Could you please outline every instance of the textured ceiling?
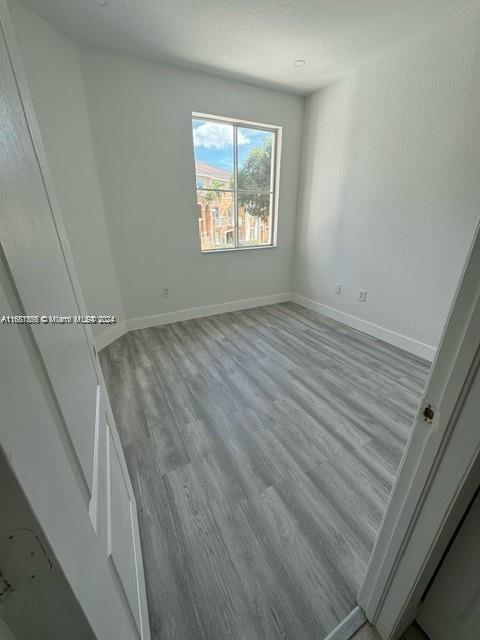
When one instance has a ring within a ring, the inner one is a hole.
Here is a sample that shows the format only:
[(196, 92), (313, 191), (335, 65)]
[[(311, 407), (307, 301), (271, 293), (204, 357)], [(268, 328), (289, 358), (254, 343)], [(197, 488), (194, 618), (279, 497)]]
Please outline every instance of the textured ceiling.
[[(462, 0), (108, 0), (106, 7), (97, 6), (94, 0), (23, 0), (25, 4), (73, 38), (81, 42), (197, 70), (205, 71), (304, 94), (328, 83), (366, 61), (465, 4)], [(305, 59), (308, 63), (299, 69), (292, 64), (296, 59)]]

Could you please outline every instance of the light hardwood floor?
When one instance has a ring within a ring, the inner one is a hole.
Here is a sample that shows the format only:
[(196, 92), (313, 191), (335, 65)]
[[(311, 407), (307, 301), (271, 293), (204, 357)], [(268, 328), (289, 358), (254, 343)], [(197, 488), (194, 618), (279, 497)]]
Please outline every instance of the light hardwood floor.
[(352, 609), (429, 369), (428, 364), (398, 349), (290, 302), (131, 332), (102, 351), (100, 357), (137, 498), (153, 638), (187, 640), (265, 639), (322, 640)]

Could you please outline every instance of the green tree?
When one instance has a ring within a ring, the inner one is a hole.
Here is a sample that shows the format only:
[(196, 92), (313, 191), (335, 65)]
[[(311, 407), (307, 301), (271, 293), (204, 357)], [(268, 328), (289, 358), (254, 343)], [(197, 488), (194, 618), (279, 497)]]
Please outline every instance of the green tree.
[[(206, 202), (210, 203), (217, 199), (219, 196), (218, 192), (206, 191), (204, 193), (204, 198)], [(213, 179), (211, 183), (208, 188), (213, 189), (220, 189), (225, 188), (224, 183), (218, 180)]]
[[(264, 192), (270, 190), (272, 155), (272, 139), (270, 138), (264, 142), (263, 146), (254, 147), (249, 153), (242, 167), (238, 172), (238, 203), (249, 215), (259, 217), (263, 219), (268, 218), (270, 211), (270, 194)], [(242, 191), (249, 191), (253, 193), (242, 193)]]

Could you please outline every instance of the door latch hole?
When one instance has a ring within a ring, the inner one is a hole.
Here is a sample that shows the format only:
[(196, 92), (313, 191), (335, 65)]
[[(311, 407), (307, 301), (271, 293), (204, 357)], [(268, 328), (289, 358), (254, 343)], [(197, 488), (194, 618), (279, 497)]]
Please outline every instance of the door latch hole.
[(433, 417), (434, 419), (435, 412), (431, 405), (432, 404), (428, 404), (424, 409), (422, 414), (424, 418), (424, 421), (428, 423), (432, 423)]

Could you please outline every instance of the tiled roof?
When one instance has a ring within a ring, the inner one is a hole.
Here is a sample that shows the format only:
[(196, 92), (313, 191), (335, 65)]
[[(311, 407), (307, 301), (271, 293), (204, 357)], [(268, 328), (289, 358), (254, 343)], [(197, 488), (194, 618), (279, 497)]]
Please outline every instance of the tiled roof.
[(196, 162), (196, 174), (205, 177), (222, 180), (223, 181), (227, 181), (231, 178), (231, 173), (227, 171), (202, 162)]

